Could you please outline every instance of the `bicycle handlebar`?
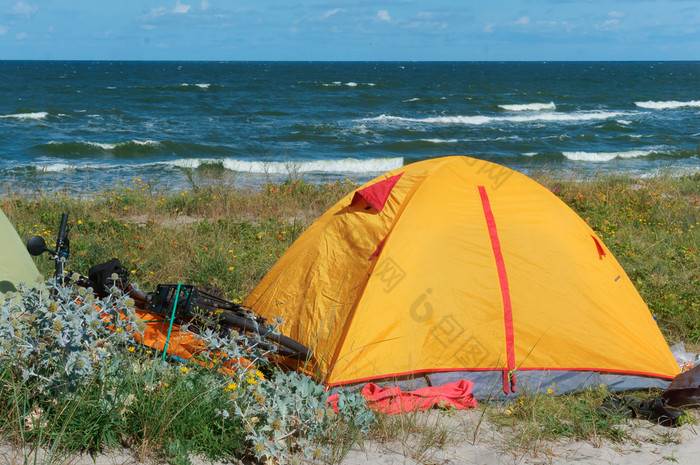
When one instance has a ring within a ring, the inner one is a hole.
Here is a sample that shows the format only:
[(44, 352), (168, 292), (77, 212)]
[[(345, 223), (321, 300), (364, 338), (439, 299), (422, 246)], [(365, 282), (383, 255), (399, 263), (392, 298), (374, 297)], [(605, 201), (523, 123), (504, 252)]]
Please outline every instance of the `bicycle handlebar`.
[(67, 227), (68, 215), (64, 212), (61, 217), (61, 221), (56, 243), (55, 258), (55, 276), (63, 282), (64, 278), (64, 274), (65, 264), (69, 257), (69, 243)]

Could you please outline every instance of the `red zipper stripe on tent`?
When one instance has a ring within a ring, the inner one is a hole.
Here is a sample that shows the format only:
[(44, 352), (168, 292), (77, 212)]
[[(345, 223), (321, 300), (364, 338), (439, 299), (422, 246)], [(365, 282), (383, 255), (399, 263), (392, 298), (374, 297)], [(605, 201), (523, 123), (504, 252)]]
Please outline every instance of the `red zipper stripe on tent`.
[(506, 340), (507, 360), (507, 372), (504, 372), (504, 393), (509, 394), (509, 379), (512, 390), (515, 391), (515, 378), (512, 372), (515, 370), (514, 337), (512, 308), (509, 289), (508, 279), (497, 230), (494, 216), (491, 208), (489, 199), (484, 186), (478, 186), (478, 188), (487, 225), (493, 253), (496, 263), (504, 310), (504, 320)]

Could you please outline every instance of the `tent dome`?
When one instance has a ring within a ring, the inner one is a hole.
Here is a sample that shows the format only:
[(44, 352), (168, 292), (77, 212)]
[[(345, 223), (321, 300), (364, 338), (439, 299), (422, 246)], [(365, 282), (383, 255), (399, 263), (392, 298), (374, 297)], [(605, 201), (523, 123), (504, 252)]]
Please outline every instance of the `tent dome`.
[(282, 332), (312, 348), (315, 356), (305, 368), (330, 386), (359, 383), (378, 379), (417, 380), (435, 385), (463, 378), (476, 382), (476, 395), (486, 395), (502, 388), (507, 394), (517, 385), (540, 391), (556, 385), (560, 392), (605, 383), (621, 390), (664, 385), (680, 371), (650, 312), (622, 268), (595, 233), (575, 212), (548, 190), (527, 176), (493, 163), (457, 156), (420, 161), (382, 175), (339, 201), (306, 230), (272, 268), (245, 302), (265, 317), (283, 316)]

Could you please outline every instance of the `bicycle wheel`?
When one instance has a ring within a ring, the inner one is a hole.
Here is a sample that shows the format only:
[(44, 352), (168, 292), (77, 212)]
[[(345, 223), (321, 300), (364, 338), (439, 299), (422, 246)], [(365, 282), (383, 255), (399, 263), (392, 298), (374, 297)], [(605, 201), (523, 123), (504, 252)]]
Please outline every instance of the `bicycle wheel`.
[(273, 331), (267, 326), (252, 319), (241, 316), (224, 310), (219, 316), (222, 321), (228, 325), (246, 332), (255, 332), (265, 339), (275, 344), (278, 348), (277, 353), (282, 356), (304, 360), (309, 358), (312, 352), (309, 348), (293, 339)]

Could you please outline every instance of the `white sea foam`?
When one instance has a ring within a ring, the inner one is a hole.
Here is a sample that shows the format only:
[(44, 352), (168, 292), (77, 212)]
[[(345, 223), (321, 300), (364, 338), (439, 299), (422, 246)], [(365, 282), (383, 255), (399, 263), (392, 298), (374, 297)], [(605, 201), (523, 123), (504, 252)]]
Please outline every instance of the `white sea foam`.
[(84, 142), (84, 144), (95, 147), (100, 148), (104, 150), (111, 150), (115, 149), (118, 145), (117, 143), (109, 143), (89, 142)]
[(160, 142), (152, 140), (138, 141), (140, 140), (132, 140), (129, 142), (136, 144), (136, 145), (149, 146), (161, 146)]
[(420, 101), (421, 99), (417, 97), (415, 97), (407, 100), (403, 100), (403, 102), (411, 102)]
[[(131, 144), (143, 146), (149, 146), (156, 147), (161, 145), (158, 141), (148, 140), (143, 141), (135, 140), (128, 141), (115, 143), (110, 143), (87, 141), (79, 141), (74, 143), (81, 144), (99, 148), (106, 151), (113, 150), (121, 146), (125, 146)], [(47, 143), (50, 145), (60, 145), (66, 143), (66, 142), (51, 141)]]
[(272, 161), (253, 161), (230, 159), (183, 159), (154, 163), (154, 164), (180, 167), (185, 168), (195, 168), (208, 164), (220, 164), (228, 170), (248, 173), (271, 174), (279, 174), (283, 175), (309, 173), (315, 172), (319, 173), (383, 173), (403, 166), (403, 157), (395, 158), (367, 159), (349, 159), (288, 162)]
[(357, 87), (358, 84), (355, 82), (348, 82), (344, 84), (347, 86), (350, 87)]
[(644, 157), (654, 153), (658, 152), (658, 149), (649, 149), (645, 150), (635, 150), (615, 152), (584, 152), (580, 151), (576, 152), (564, 152), (562, 153), (567, 159), (577, 161), (604, 162), (613, 160), (617, 158), (623, 159)]
[(538, 155), (538, 153), (536, 152), (526, 152), (521, 154), (524, 156), (531, 157)]
[(48, 172), (60, 172), (75, 168), (74, 167), (76, 166), (63, 163), (52, 163), (54, 164), (38, 165), (33, 165), (37, 168), (43, 171)]
[(645, 101), (643, 102), (635, 102), (635, 105), (641, 108), (661, 110), (666, 109), (675, 109), (687, 107), (700, 107), (700, 101), (689, 101), (685, 102), (675, 101)]
[(205, 89), (210, 87), (212, 85), (208, 83), (199, 83), (193, 84), (185, 83), (181, 83), (181, 87), (188, 87), (192, 86), (195, 87), (204, 88)]
[(20, 113), (16, 114), (0, 115), (0, 118), (27, 119), (37, 120), (45, 118), (48, 116), (48, 112), (33, 112), (31, 113)]
[(492, 123), (504, 122), (509, 123), (546, 122), (575, 122), (599, 120), (603, 120), (617, 117), (623, 114), (619, 112), (597, 111), (588, 111), (586, 112), (564, 113), (540, 113), (525, 115), (499, 116), (445, 116), (421, 118), (410, 118), (387, 115), (383, 114), (377, 117), (363, 119), (360, 121), (402, 122), (406, 122), (430, 124), (449, 124), (482, 125)]
[(420, 139), (420, 141), (432, 143), (436, 144), (449, 143), (457, 143), (459, 139), (445, 139), (431, 138), (429, 139)]
[(522, 111), (539, 111), (548, 110), (552, 111), (557, 108), (553, 101), (548, 103), (537, 103), (521, 104), (517, 104), (499, 105), (499, 107), (505, 110), (517, 112)]

